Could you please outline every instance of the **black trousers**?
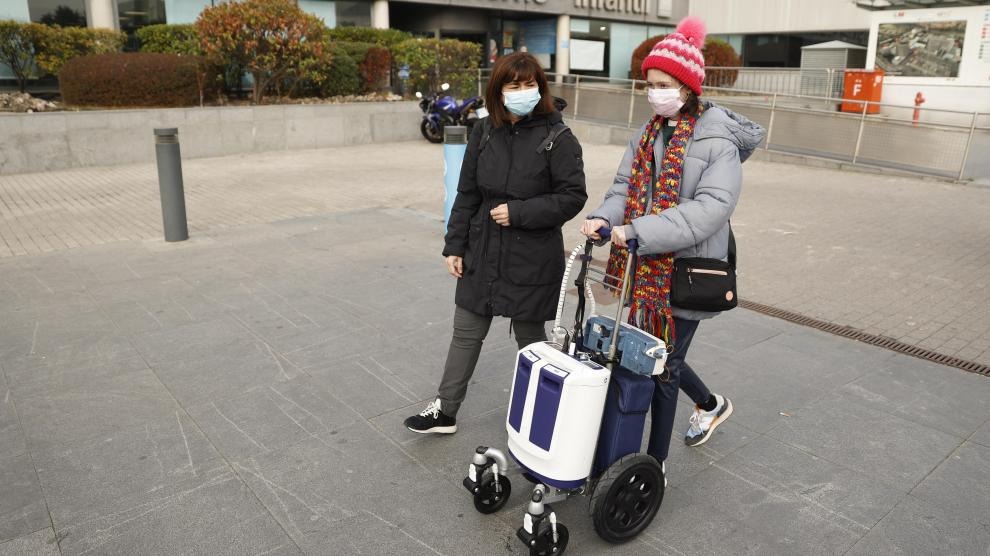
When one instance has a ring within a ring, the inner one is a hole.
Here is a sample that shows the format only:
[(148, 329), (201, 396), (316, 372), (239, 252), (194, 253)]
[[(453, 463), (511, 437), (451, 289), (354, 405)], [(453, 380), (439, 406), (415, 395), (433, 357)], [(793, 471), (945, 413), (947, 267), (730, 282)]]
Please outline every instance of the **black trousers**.
[[(477, 314), (460, 307), (455, 307), (453, 323), (453, 333), (438, 394), (441, 404), (441, 412), (452, 417), (456, 415), (466, 395), (467, 388), (476, 366), (484, 340), (490, 329), (492, 318)], [(545, 323), (524, 321), (512, 319), (511, 326), (516, 336), (517, 344), (520, 349), (533, 343), (546, 340)]]
[(651, 405), (651, 430), (647, 452), (659, 461), (664, 461), (668, 455), (677, 404), (678, 391), (682, 390), (697, 404), (703, 404), (708, 400), (711, 394), (706, 385), (685, 360), (688, 351), (700, 321), (675, 318), (674, 323), (675, 337), (674, 348), (666, 360), (667, 380), (654, 379), (655, 387)]

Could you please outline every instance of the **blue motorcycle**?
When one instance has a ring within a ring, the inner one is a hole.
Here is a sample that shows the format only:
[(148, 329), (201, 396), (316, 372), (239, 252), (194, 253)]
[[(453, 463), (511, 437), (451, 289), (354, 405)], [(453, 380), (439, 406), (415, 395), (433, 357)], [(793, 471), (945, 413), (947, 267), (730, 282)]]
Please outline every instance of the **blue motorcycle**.
[(488, 115), (482, 97), (471, 97), (460, 104), (451, 96), (443, 94), (450, 88), (449, 83), (443, 83), (441, 87), (442, 91), (425, 96), (420, 92), (416, 92), (416, 96), (419, 100), (419, 106), (424, 114), (420, 127), (422, 135), (432, 143), (442, 143), (444, 135), (443, 127), (450, 125), (460, 125), (468, 128), (468, 135), (470, 135), (471, 129), (476, 121)]

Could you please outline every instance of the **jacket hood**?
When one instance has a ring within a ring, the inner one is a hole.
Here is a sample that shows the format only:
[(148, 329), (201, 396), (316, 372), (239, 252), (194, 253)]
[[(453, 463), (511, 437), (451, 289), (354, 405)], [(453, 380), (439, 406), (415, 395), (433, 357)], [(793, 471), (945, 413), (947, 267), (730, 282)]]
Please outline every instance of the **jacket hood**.
[(708, 101), (703, 101), (705, 110), (695, 126), (694, 139), (701, 139), (717, 137), (727, 139), (733, 142), (739, 150), (741, 162), (748, 159), (765, 137), (765, 130), (762, 126), (731, 110)]

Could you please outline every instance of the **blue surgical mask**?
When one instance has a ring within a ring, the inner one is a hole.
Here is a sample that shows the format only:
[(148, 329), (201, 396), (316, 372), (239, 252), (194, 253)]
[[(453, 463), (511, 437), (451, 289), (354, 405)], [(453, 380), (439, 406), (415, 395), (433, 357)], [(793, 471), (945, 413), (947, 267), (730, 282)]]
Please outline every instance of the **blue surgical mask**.
[(507, 109), (516, 116), (522, 117), (530, 114), (541, 100), (540, 92), (538, 87), (519, 91), (508, 92), (504, 93), (504, 103)]

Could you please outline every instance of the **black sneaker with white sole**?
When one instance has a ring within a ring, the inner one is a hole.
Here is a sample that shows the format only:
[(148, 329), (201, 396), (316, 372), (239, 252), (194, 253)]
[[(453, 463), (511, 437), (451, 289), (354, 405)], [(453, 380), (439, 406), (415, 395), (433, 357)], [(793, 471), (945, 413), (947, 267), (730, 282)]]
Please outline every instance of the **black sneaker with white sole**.
[(430, 433), (445, 434), (451, 434), (457, 431), (456, 419), (443, 413), (441, 410), (440, 400), (438, 399), (430, 403), (424, 411), (417, 415), (407, 418), (404, 422), (405, 426), (410, 430), (417, 433), (426, 434)]

